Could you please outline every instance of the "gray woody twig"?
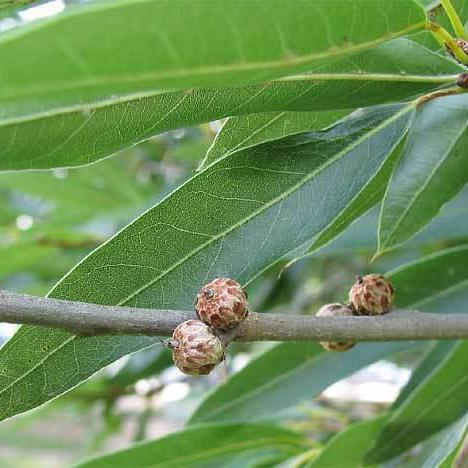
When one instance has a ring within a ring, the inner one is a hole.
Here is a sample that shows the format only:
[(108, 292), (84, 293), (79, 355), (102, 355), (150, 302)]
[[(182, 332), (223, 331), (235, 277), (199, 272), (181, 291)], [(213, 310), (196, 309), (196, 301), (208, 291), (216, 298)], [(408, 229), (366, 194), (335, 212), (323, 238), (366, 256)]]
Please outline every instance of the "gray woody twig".
[[(431, 314), (414, 311), (397, 309), (383, 316), (367, 317), (318, 318), (314, 316), (306, 316), (250, 313), (248, 318), (240, 327), (234, 339), (244, 341), (257, 341), (262, 340), (277, 341), (320, 340), (362, 341), (420, 340), (468, 338), (468, 314)], [(143, 335), (165, 336), (170, 335), (176, 326), (183, 321), (195, 318), (195, 312), (107, 306), (22, 295), (0, 291), (0, 322), (35, 325), (62, 329), (81, 335), (107, 335), (111, 334), (130, 335), (138, 334)]]

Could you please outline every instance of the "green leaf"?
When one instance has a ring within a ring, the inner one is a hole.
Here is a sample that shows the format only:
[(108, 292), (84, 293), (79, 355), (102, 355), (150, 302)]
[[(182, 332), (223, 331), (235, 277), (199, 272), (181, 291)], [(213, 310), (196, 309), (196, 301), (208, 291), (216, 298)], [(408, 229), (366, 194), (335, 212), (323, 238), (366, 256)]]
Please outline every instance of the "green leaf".
[(55, 330), (50, 330), (32, 327), (22, 327), (0, 350), (0, 414), (2, 420), (24, 411), (34, 408), (73, 388), (98, 370), (113, 362), (122, 356), (148, 347), (154, 344), (154, 339), (147, 337), (124, 337), (117, 339), (113, 337), (94, 337), (80, 338)]
[[(440, 215), (433, 219), (431, 223), (408, 243), (405, 248), (420, 252), (421, 247), (439, 248), (454, 243), (468, 242), (468, 188), (444, 206)], [(377, 230), (380, 205), (375, 207), (350, 226), (329, 244), (318, 252), (310, 253), (320, 256), (348, 252), (361, 253), (370, 258), (377, 245)], [(326, 232), (318, 237), (324, 238)], [(446, 307), (446, 303), (440, 305)]]
[(419, 309), (424, 308), (425, 304), (453, 293), (468, 286), (468, 245), (464, 245), (441, 251), (391, 271), (387, 274), (391, 279), (397, 292), (396, 301), (398, 307), (414, 307)]
[(405, 140), (402, 141), (390, 156), (380, 170), (368, 183), (348, 206), (333, 221), (311, 244), (308, 248), (306, 253), (292, 261), (303, 259), (312, 254), (329, 243), (355, 221), (380, 201), (384, 194), (388, 181), (397, 162), (401, 154), (403, 146)]
[(411, 378), (401, 391), (398, 397), (392, 405), (392, 409), (395, 409), (399, 407), (410, 397), (412, 393), (434, 370), (445, 358), (449, 354), (450, 354), (457, 343), (456, 341), (439, 341), (432, 347), (421, 362), (412, 373)]
[(410, 468), (456, 468), (452, 463), (454, 459), (458, 454), (458, 450), (463, 440), (459, 440), (463, 435), (463, 430), (466, 423), (465, 419), (466, 415), (461, 419), (442, 430), (431, 436), (416, 446), (383, 465), (402, 466)]
[(330, 440), (318, 457), (311, 462), (305, 465), (304, 468), (322, 468), (326, 467), (341, 468), (346, 468), (363, 466), (363, 460), (370, 443), (381, 428), (386, 419), (385, 415), (371, 420), (357, 423), (352, 425), (345, 430), (339, 433)]
[(468, 375), (466, 371), (466, 362), (468, 358), (468, 341), (463, 341), (458, 344), (434, 372), (423, 381), (411, 395), (390, 417), (388, 422), (377, 437), (367, 456), (369, 462), (382, 462), (396, 456), (458, 419), (465, 413), (468, 406)]
[[(33, 98), (52, 100), (66, 93), (73, 96), (74, 103), (91, 96), (152, 89), (172, 89), (260, 81), (308, 70), (312, 62), (359, 51), (423, 27), (425, 20), (424, 10), (412, 0), (355, 0), (352, 8), (344, 8), (340, 1), (317, 0), (313, 2), (278, 2), (274, 0), (251, 1), (247, 3), (235, 1), (199, 0), (123, 0), (116, 2), (90, 3), (72, 8), (47, 20), (17, 28), (0, 35), (0, 52), (4, 73), (0, 74), (0, 103), (13, 102)], [(355, 27), (357, 21), (369, 25), (365, 28)]]
[(269, 425), (251, 424), (227, 424), (223, 425), (209, 425), (189, 429), (166, 436), (160, 439), (135, 445), (127, 449), (94, 458), (77, 465), (79, 468), (120, 467), (138, 466), (142, 468), (155, 466), (168, 468), (173, 467), (211, 467), (238, 466), (253, 467), (272, 458), (283, 458), (300, 451), (307, 447), (307, 443), (299, 434), (282, 428)]
[(467, 414), (445, 431), (440, 439), (436, 448), (431, 455), (424, 462), (421, 468), (448, 468), (455, 467), (454, 461), (463, 445), (465, 439), (468, 435), (468, 412)]
[(390, 354), (406, 349), (411, 345), (407, 343), (362, 344), (345, 353), (326, 353), (318, 343), (297, 343), (285, 342), (274, 347), (252, 362), (209, 395), (196, 410), (190, 420), (191, 424), (226, 421), (247, 421), (267, 419), (274, 419), (280, 410), (294, 406), (301, 402), (313, 399), (329, 386), (338, 380), (344, 378), (363, 367)]
[[(299, 110), (316, 110), (361, 107), (393, 100), (403, 100), (402, 94), (406, 94), (406, 98), (423, 91), (415, 88), (408, 82), (403, 84), (412, 74), (414, 79), (419, 75), (421, 79), (429, 73), (435, 78), (442, 73), (461, 73), (462, 68), (406, 39), (397, 39), (358, 54), (323, 66), (316, 67), (306, 75), (310, 78), (323, 75), (323, 83), (317, 82), (312, 87), (314, 94), (308, 92), (307, 100), (301, 99), (292, 102), (297, 103), (307, 103), (307, 107), (303, 106)], [(327, 125), (328, 117), (323, 123), (321, 114), (298, 112), (285, 112), (292, 107), (287, 107), (284, 111), (242, 116), (229, 119), (218, 134), (201, 167), (208, 165), (217, 159), (240, 149), (293, 134)], [(343, 72), (349, 75), (349, 80), (344, 80)], [(298, 89), (299, 97), (303, 94)], [(378, 101), (371, 102), (372, 98)]]
[[(3, 146), (0, 169), (34, 169), (87, 164), (167, 130), (236, 115), (278, 111), (317, 111), (350, 108), (402, 100), (436, 88), (446, 81), (454, 81), (461, 67), (408, 40), (398, 39), (352, 57), (313, 67), (307, 74), (293, 79), (229, 88), (162, 92), (158, 89), (130, 95), (81, 100), (71, 93), (54, 103), (37, 103), (26, 99), (17, 105), (0, 106), (0, 140), (8, 143)], [(212, 147), (210, 161), (232, 150), (225, 138), (220, 137), (223, 148)], [(256, 123), (257, 116), (248, 116), (238, 121), (237, 130), (248, 121), (252, 132), (264, 123)], [(242, 148), (237, 132), (231, 146)], [(314, 117), (317, 123), (329, 124), (332, 120)], [(270, 132), (264, 140), (256, 139), (254, 143), (274, 139)], [(284, 124), (290, 117), (286, 114), (281, 120)], [(281, 123), (277, 120), (275, 129), (281, 129)]]
[[(173, 309), (191, 309), (196, 292), (210, 278), (224, 275), (233, 277), (245, 284), (278, 260), (320, 232), (341, 212), (382, 165), (406, 132), (413, 113), (413, 105), (393, 105), (370, 109), (324, 132), (309, 133), (287, 138), (232, 154), (199, 173), (89, 256), (63, 279), (51, 293), (53, 297), (97, 303)], [(70, 389), (119, 357), (154, 343), (155, 339), (144, 337), (78, 337), (62, 332), (24, 326), (0, 352), (0, 419), (5, 418), (37, 406)], [(350, 182), (340, 186), (335, 181), (347, 178)]]
[(468, 161), (465, 155), (468, 144), (468, 94), (461, 94), (433, 100), (418, 109), (410, 131), (405, 149), (392, 177), (385, 196), (382, 208), (379, 230), (379, 242), (378, 253), (382, 253), (402, 244), (415, 235), (437, 215), (444, 204), (460, 192), (468, 180)]
[(463, 191), (443, 207), (440, 214), (432, 220), (430, 224), (426, 227), (409, 242), (408, 246), (437, 241), (442, 242), (441, 246), (447, 246), (451, 245), (450, 243), (444, 244), (444, 242), (451, 241), (462, 243), (465, 238), (465, 243), (468, 235), (468, 186)]
[(350, 111), (304, 112), (296, 112), (284, 111), (277, 112), (262, 113), (231, 118), (227, 120), (217, 135), (205, 158), (202, 162), (199, 169), (203, 168), (231, 153), (260, 144), (303, 132), (324, 129), (348, 114)]

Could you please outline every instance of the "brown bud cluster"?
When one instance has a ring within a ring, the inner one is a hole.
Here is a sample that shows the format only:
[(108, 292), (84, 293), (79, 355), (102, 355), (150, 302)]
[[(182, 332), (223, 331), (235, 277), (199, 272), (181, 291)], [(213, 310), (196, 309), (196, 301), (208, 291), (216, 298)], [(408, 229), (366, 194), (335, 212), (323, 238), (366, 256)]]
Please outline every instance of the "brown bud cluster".
[[(210, 373), (224, 358), (226, 346), (222, 340), (227, 341), (226, 334), (219, 337), (216, 333), (224, 333), (234, 328), (244, 321), (248, 314), (248, 306), (247, 297), (240, 284), (230, 278), (218, 278), (203, 286), (197, 296), (196, 303), (196, 311), (200, 320), (189, 320), (180, 324), (174, 331), (172, 338), (167, 344), (172, 349), (174, 362), (181, 371), (189, 375), (204, 375)], [(394, 289), (390, 281), (380, 274), (369, 274), (359, 278), (349, 291), (349, 305), (338, 303), (324, 305), (317, 313), (317, 317), (343, 317), (355, 315), (379, 315), (389, 312), (392, 306), (394, 297)], [(321, 346), (328, 351), (346, 351), (354, 346), (355, 342), (322, 341)]]
[(216, 365), (223, 360), (225, 349), (223, 344), (220, 340), (207, 325), (197, 320), (188, 320), (178, 325), (174, 331), (172, 339), (167, 345), (172, 348), (173, 360), (177, 367), (184, 373), (190, 375), (205, 375), (210, 373)]
[(391, 309), (394, 298), (394, 289), (390, 281), (380, 274), (370, 274), (362, 277), (358, 277), (356, 282), (349, 291), (349, 301), (352, 308), (357, 315), (378, 315), (387, 313)]
[[(338, 317), (353, 316), (353, 310), (349, 307), (343, 304), (339, 303), (334, 303), (322, 306), (315, 316), (320, 317)], [(353, 347), (356, 344), (353, 342), (342, 342), (328, 341), (319, 342), (321, 346), (328, 351), (341, 352), (346, 351)]]
[(226, 345), (216, 333), (222, 333), (234, 328), (242, 322), (248, 316), (248, 307), (246, 294), (237, 282), (228, 278), (217, 278), (203, 287), (197, 295), (196, 306), (196, 311), (200, 320), (190, 320), (182, 323), (175, 329), (171, 340), (165, 343), (172, 348), (174, 362), (181, 371), (189, 375), (204, 375), (210, 373), (218, 363), (224, 359)]
[(245, 320), (248, 314), (248, 306), (247, 297), (240, 284), (233, 280), (228, 278), (218, 278), (202, 287), (197, 296), (196, 305), (196, 311), (200, 320), (213, 328), (220, 331), (226, 331), (235, 327)]

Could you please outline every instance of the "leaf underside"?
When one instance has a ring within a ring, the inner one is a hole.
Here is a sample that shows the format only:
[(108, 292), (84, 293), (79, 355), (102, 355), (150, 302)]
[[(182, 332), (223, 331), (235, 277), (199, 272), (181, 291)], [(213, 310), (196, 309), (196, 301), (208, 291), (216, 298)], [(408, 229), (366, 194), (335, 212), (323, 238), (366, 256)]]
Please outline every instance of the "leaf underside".
[[(324, 132), (309, 133), (258, 146), (227, 157), (198, 174), (95, 251), (65, 277), (52, 292), (50, 296), (94, 303), (175, 309), (191, 309), (193, 298), (200, 287), (214, 276), (231, 276), (245, 284), (273, 263), (324, 229), (347, 205), (382, 165), (405, 134), (414, 110), (412, 106), (391, 105), (366, 111)], [(149, 345), (156, 340), (145, 337), (77, 337), (61, 332), (24, 326), (0, 352), (3, 372), (0, 376), (0, 415), (2, 419), (34, 407), (71, 388), (120, 356)], [(335, 183), (345, 177), (352, 181), (341, 187)]]
[[(235, 87), (194, 89), (163, 92), (159, 89), (125, 95), (110, 95), (94, 99), (90, 97), (82, 98), (70, 93), (51, 102), (22, 99), (19, 103), (0, 106), (0, 139), (5, 142), (0, 154), (0, 170), (41, 169), (89, 164), (164, 131), (237, 115), (246, 115), (238, 121), (241, 129), (246, 121), (255, 133), (256, 116), (247, 114), (263, 112), (300, 112), (346, 109), (402, 100), (435, 89), (448, 80), (454, 80), (461, 67), (406, 39), (397, 39), (348, 58), (342, 58), (323, 65), (314, 65), (307, 74), (291, 80), (283, 80)], [(231, 152), (252, 144), (234, 140), (242, 137), (243, 132), (236, 131), (234, 139), (220, 135), (207, 156), (206, 165)], [(294, 126), (299, 130), (319, 129), (318, 124), (324, 117), (297, 115), (299, 122)], [(286, 126), (286, 130), (278, 136), (266, 134), (266, 138), (256, 137), (255, 144), (287, 135), (287, 125), (288, 113), (278, 119), (274, 118), (275, 128), (280, 130)], [(330, 125), (331, 119), (325, 119), (324, 126)], [(247, 131), (244, 138), (250, 138)]]

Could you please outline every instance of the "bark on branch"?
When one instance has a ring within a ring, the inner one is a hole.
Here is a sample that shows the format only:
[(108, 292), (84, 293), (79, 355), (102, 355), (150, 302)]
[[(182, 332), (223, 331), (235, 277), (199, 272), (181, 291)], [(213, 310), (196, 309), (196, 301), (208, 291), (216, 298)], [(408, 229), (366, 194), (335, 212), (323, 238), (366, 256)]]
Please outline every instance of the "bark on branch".
[[(320, 318), (313, 316), (284, 315), (251, 312), (248, 318), (238, 329), (235, 339), (242, 341), (292, 341), (307, 340), (374, 341), (448, 339), (468, 338), (468, 314), (432, 314), (415, 311), (397, 309), (383, 316), (363, 317)], [(35, 325), (62, 329), (80, 335), (142, 335), (165, 336), (171, 335), (175, 327), (183, 321), (196, 318), (195, 312), (188, 311), (162, 310), (108, 306), (23, 295), (0, 291), (0, 322)]]

